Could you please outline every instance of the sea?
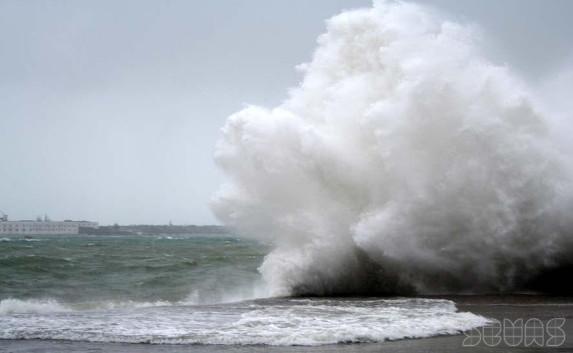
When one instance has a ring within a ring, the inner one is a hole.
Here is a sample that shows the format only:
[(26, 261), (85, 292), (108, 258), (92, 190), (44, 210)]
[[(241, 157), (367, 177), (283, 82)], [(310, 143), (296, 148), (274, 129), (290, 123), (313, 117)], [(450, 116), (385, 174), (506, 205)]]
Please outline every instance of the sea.
[(12, 340), (138, 343), (169, 345), (230, 345), (313, 346), (394, 340), (457, 334), (488, 323), (487, 318), (468, 312), (459, 311), (454, 302), (444, 299), (412, 298), (344, 298), (268, 297), (258, 269), (269, 249), (268, 245), (230, 235), (193, 235), (94, 236), (80, 235), (24, 236), (5, 236), (0, 239), (0, 340)]

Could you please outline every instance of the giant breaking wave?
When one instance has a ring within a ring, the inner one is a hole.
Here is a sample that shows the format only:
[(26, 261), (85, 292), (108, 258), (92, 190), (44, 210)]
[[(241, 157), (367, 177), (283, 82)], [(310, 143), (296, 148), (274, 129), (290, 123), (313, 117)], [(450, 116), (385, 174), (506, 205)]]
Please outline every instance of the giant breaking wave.
[(569, 161), (553, 135), (555, 124), (541, 109), (529, 89), (506, 68), (491, 64), (480, 51), (479, 39), (470, 27), (443, 20), (439, 14), (421, 6), (405, 3), (376, 2), (372, 8), (349, 11), (330, 19), (311, 62), (301, 66), (305, 79), (278, 108), (268, 109), (252, 105), (229, 117), (216, 151), (216, 160), (230, 178), (213, 200), (214, 213), (226, 224), (276, 245), (260, 269), (273, 295), (356, 295), (363, 294), (509, 291), (526, 288), (544, 274), (569, 264), (571, 241), (566, 211), (570, 204)]

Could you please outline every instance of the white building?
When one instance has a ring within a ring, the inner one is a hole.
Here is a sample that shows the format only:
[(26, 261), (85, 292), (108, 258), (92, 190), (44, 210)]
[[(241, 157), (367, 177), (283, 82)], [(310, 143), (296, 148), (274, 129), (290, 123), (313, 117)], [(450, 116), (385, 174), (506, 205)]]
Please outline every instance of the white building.
[(0, 216), (0, 234), (23, 234), (27, 235), (38, 234), (79, 234), (79, 228), (98, 228), (98, 223), (85, 221), (73, 221), (69, 220), (63, 221), (49, 221), (46, 216), (43, 220), (31, 220), (9, 221), (7, 216), (5, 215)]

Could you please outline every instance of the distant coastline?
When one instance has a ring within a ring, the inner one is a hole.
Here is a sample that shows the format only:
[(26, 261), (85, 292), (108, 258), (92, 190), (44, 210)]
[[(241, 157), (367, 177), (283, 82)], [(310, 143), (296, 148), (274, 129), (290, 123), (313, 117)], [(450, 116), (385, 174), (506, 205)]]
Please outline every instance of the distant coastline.
[(142, 224), (138, 225), (119, 225), (104, 226), (99, 226), (99, 228), (80, 228), (79, 234), (96, 235), (146, 235), (169, 234), (227, 234), (231, 231), (227, 227), (216, 225), (146, 225)]

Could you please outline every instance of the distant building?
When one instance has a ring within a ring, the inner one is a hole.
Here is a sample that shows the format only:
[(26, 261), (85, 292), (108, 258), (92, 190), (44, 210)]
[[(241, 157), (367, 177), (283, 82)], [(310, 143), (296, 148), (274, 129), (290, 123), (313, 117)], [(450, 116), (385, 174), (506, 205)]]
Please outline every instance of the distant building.
[(0, 234), (25, 234), (29, 235), (52, 234), (79, 234), (80, 228), (98, 228), (98, 222), (64, 220), (66, 221), (51, 221), (46, 217), (42, 220), (41, 218), (37, 220), (29, 220), (9, 221), (7, 215), (4, 214), (0, 216)]

